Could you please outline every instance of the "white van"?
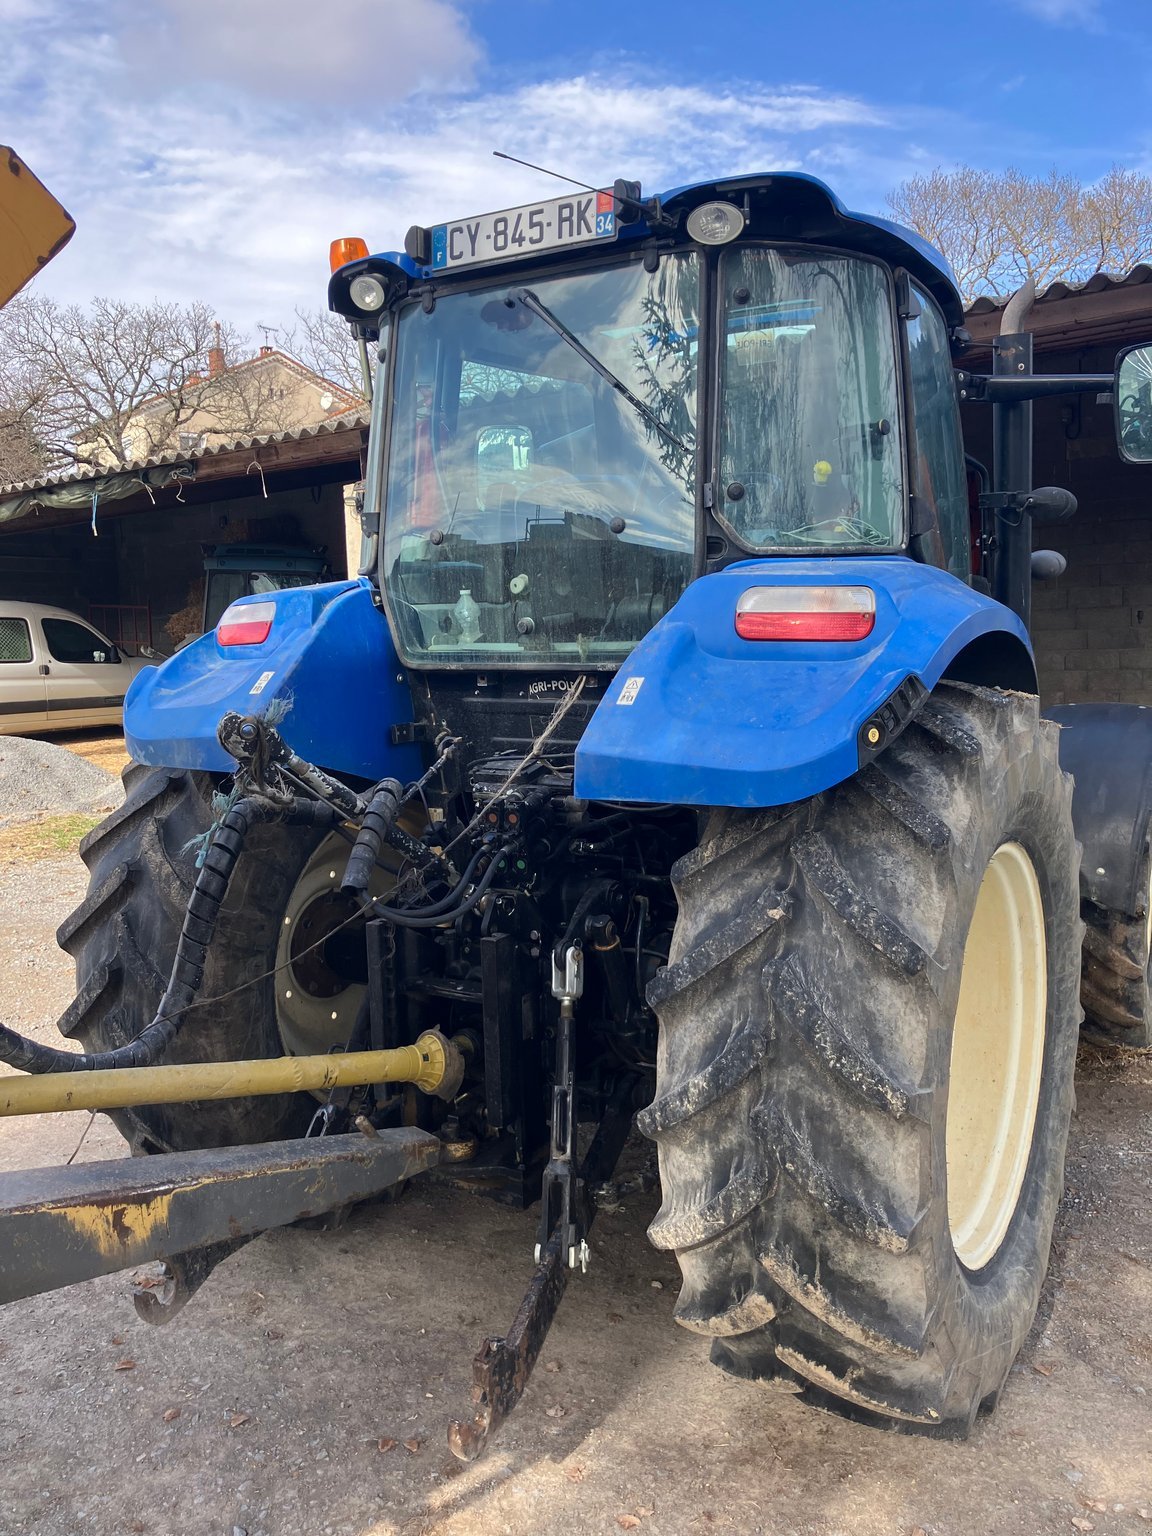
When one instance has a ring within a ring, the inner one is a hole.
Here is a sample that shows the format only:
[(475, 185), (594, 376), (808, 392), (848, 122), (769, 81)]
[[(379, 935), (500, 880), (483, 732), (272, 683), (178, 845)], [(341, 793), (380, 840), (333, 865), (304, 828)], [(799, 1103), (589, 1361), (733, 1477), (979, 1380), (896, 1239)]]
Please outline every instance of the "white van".
[(0, 600), (0, 735), (30, 734), (103, 725), (121, 726), (124, 694), (136, 673), (152, 663), (146, 658), (125, 658), (114, 643), (74, 613), (49, 606)]

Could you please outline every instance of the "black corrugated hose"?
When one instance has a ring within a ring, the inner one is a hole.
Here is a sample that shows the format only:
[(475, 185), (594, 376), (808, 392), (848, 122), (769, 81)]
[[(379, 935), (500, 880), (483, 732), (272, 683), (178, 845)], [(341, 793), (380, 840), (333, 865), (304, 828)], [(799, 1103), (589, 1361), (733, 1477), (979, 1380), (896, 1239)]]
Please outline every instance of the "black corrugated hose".
[(361, 825), (349, 855), (340, 892), (360, 898), (366, 891), (385, 841), (392, 829), (404, 792), (403, 787), (397, 779), (385, 778), (377, 784), (372, 793), (362, 819)]
[[(0, 1060), (25, 1073), (38, 1074), (153, 1065), (177, 1034), (203, 983), (205, 961), (229, 882), (251, 826), (259, 822), (279, 821), (302, 826), (333, 826), (345, 814), (330, 803), (300, 796), (281, 803), (257, 795), (239, 799), (223, 815), (213, 834), (188, 903), (168, 983), (154, 1019), (133, 1040), (108, 1052), (74, 1053), (37, 1043), (0, 1023)], [(435, 860), (435, 854), (393, 824), (403, 797), (403, 787), (395, 779), (385, 779), (374, 788), (348, 862), (341, 889), (355, 896), (365, 910), (402, 926), (417, 928), (439, 926), (471, 912), (484, 896), (507, 857), (506, 850), (482, 848), (474, 856), (464, 874), (448, 895), (423, 908), (397, 909), (367, 896), (367, 887), (384, 843), (398, 848), (406, 857), (418, 850), (421, 864)], [(491, 855), (491, 862), (468, 896), (464, 895), (484, 855)]]
[(327, 803), (299, 797), (281, 805), (260, 797), (241, 798), (224, 814), (214, 834), (189, 900), (169, 980), (155, 1017), (133, 1040), (108, 1052), (74, 1053), (37, 1043), (0, 1024), (0, 1060), (26, 1073), (37, 1074), (152, 1065), (179, 1032), (183, 1018), (202, 985), (205, 960), (229, 881), (251, 826), (257, 822), (280, 821), (309, 826), (331, 826), (339, 814)]

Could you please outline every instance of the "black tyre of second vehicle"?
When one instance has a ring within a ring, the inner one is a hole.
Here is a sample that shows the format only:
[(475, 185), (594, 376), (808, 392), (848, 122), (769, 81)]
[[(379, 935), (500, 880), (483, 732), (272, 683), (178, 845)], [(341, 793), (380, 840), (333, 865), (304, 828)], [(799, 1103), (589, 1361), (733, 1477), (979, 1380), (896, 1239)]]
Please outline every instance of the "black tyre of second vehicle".
[[(673, 870), (681, 910), (668, 966), (649, 989), (661, 1026), (656, 1100), (640, 1120), (659, 1145), (664, 1203), (650, 1231), (655, 1244), (676, 1250), (684, 1281), (677, 1308), (680, 1323), (713, 1339), (713, 1360), (735, 1374), (769, 1381), (814, 1403), (889, 1428), (932, 1434), (966, 1434), (979, 1408), (992, 1406), (1036, 1313), (1061, 1189), (1079, 1019), (1077, 996), (1081, 935), (1070, 779), (1059, 770), (1055, 728), (1039, 720), (1036, 700), (990, 690), (943, 686), (878, 761), (825, 795), (778, 811), (713, 811), (697, 847)], [(946, 1141), (952, 1032), (968, 928), (988, 864), (1005, 844), (1025, 850), (1041, 897), (1046, 946), (1044, 1042), (1031, 1148), (1011, 1220), (992, 1258), (974, 1272), (959, 1261), (949, 1223)]]
[(1136, 915), (1105, 910), (1086, 898), (1081, 905), (1085, 924), (1081, 995), (1085, 1015), (1083, 1037), (1095, 1044), (1147, 1050), (1152, 1047), (1152, 914)]

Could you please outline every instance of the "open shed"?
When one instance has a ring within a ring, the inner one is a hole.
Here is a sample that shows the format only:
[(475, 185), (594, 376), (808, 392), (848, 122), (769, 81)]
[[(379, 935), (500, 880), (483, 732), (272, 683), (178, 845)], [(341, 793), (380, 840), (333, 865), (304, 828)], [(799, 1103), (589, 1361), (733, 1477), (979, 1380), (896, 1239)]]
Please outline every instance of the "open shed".
[(55, 604), (79, 612), (132, 653), (145, 643), (167, 653), (189, 633), (198, 633), (205, 547), (243, 543), (323, 548), (334, 579), (356, 570), (361, 532), (352, 507), (352, 487), (361, 479), (361, 454), (367, 423), (359, 414), (303, 428), (185, 452), (162, 453), (113, 471), (91, 469), (0, 490), (0, 598)]

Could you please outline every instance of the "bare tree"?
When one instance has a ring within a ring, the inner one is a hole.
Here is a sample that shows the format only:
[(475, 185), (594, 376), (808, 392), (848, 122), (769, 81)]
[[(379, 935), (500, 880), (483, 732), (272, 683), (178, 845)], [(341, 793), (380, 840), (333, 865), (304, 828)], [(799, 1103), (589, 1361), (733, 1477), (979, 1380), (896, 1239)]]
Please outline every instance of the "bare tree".
[(1152, 178), (1116, 166), (1098, 182), (1086, 189), (1083, 195), (1083, 215), (1086, 232), (1092, 236), (1095, 270), (1126, 271), (1143, 261), (1152, 260)]
[(279, 379), (280, 375), (260, 366), (262, 360), (257, 357), (226, 368), (207, 381), (197, 392), (197, 410), (191, 426), (206, 436), (224, 440), (245, 438), (292, 429), (302, 424), (299, 405), (294, 394), (286, 391)]
[(1030, 177), (1014, 169), (998, 174), (966, 167), (949, 173), (940, 169), (904, 182), (887, 198), (891, 212), (943, 252), (953, 266), (964, 297), (1013, 293), (1030, 276), (1040, 289), (1058, 280), (1082, 280), (1101, 270), (1125, 271), (1142, 260), (1152, 259), (1152, 178), (1115, 167), (1098, 182), (1087, 186), (1054, 170), (1045, 178)]
[(0, 316), (0, 422), (18, 423), (50, 469), (89, 465), (109, 466), (147, 455), (169, 443), (198, 406), (205, 384), (205, 362), (213, 345), (235, 341), (232, 333), (215, 329), (213, 311), (205, 304), (133, 304), (98, 298), (86, 310), (76, 305), (63, 307), (44, 294), (19, 296)]
[(37, 440), (36, 431), (39, 397), (21, 371), (0, 370), (0, 486), (39, 477), (47, 467), (46, 456)]
[(46, 462), (20, 410), (16, 409), (11, 413), (0, 403), (0, 486), (38, 478), (45, 472)]
[(329, 311), (305, 311), (297, 309), (295, 325), (279, 334), (284, 349), (315, 372), (353, 394), (363, 398), (363, 381), (357, 344), (347, 320)]

